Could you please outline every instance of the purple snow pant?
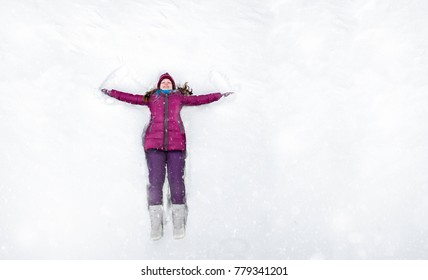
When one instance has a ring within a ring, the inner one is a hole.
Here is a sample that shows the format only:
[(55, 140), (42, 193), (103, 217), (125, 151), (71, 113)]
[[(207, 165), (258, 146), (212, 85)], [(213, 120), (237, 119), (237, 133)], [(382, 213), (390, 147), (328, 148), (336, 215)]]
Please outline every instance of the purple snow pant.
[(149, 174), (148, 199), (149, 205), (159, 205), (163, 203), (163, 188), (166, 172), (166, 166), (168, 171), (168, 179), (170, 187), (171, 198), (172, 204), (185, 204), (185, 196), (184, 173), (186, 152), (177, 150), (168, 151), (164, 151), (156, 149), (150, 149), (146, 151), (146, 157)]

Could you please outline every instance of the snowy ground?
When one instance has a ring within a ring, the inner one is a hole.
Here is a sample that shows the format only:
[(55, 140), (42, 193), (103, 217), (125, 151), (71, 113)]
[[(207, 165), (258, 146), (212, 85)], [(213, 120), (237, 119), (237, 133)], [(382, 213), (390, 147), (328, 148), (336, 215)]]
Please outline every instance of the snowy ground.
[[(164, 0), (157, 1), (61, 0), (0, 0), (0, 132), (0, 259), (428, 259), (428, 127), (424, 124), (428, 118), (428, 1), (397, 1), (332, 1)], [(173, 240), (169, 222), (164, 238), (156, 243), (150, 240), (145, 188), (147, 173), (140, 136), (149, 117), (147, 108), (121, 103), (102, 96), (98, 90), (100, 86), (138, 93), (150, 89), (165, 70), (179, 83), (188, 82), (196, 94), (235, 90), (235, 95), (203, 107), (184, 108), (182, 113), (188, 136), (187, 182), (189, 209), (187, 236), (184, 240)]]

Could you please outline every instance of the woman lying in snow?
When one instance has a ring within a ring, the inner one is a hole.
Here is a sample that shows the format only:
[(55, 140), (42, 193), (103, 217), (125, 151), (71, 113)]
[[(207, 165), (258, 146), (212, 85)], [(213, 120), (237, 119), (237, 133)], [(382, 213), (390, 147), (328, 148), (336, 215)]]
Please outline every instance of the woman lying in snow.
[(148, 200), (151, 223), (151, 238), (156, 241), (163, 236), (163, 195), (162, 191), (167, 169), (171, 195), (173, 227), (173, 235), (175, 239), (184, 238), (187, 215), (187, 211), (184, 175), (186, 152), (186, 136), (180, 113), (182, 106), (193, 106), (211, 103), (229, 95), (234, 92), (216, 93), (194, 96), (186, 83), (181, 87), (176, 88), (175, 81), (167, 72), (160, 76), (157, 87), (140, 96), (115, 90), (101, 89), (102, 92), (121, 101), (139, 105), (145, 105), (149, 107), (151, 113), (150, 122), (145, 132), (144, 141), (144, 147), (149, 173)]

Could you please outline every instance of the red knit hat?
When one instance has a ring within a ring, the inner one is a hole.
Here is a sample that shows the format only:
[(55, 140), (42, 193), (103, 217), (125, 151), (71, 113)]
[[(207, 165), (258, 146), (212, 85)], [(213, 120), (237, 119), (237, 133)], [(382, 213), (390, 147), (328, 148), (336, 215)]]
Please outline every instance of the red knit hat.
[(157, 84), (157, 88), (160, 88), (160, 83), (161, 85), (162, 80), (167, 79), (169, 79), (171, 81), (173, 89), (176, 89), (175, 84), (175, 82), (169, 73), (165, 73), (161, 75)]

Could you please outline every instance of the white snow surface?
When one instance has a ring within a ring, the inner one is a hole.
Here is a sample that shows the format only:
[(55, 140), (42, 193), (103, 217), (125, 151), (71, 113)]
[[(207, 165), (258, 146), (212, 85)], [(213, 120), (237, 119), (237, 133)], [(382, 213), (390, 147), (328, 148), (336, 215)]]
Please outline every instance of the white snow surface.
[[(421, 0), (306, 1), (206, 0), (71, 0), (1, 0), (0, 19), (0, 259), (428, 259), (428, 51), (428, 2)], [(231, 91), (237, 93), (206, 106), (182, 108), (188, 139), (186, 182), (189, 214), (186, 238), (174, 241), (170, 217), (166, 222), (164, 237), (158, 241), (150, 241), (146, 194), (147, 168), (140, 136), (149, 119), (147, 107), (126, 104), (102, 95), (98, 88), (103, 87), (141, 94), (155, 85), (160, 74), (168, 71), (180, 85), (187, 81), (196, 94)]]

